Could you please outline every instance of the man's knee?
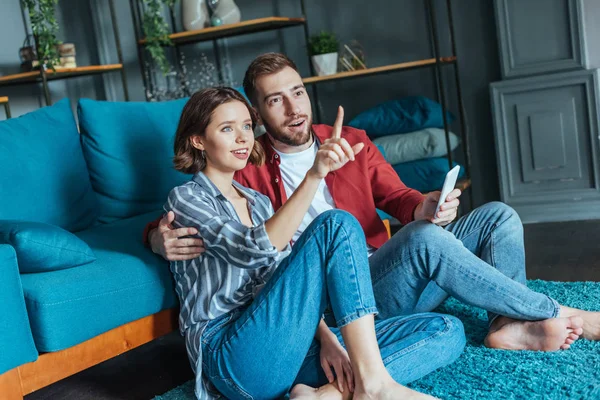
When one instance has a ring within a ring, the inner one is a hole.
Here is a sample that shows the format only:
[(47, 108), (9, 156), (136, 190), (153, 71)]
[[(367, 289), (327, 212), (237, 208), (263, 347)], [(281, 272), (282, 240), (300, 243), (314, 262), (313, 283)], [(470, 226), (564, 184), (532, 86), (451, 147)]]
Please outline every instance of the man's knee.
[(511, 230), (523, 231), (523, 224), (517, 212), (510, 206), (502, 202), (496, 201), (487, 203), (474, 210), (482, 213), (487, 216), (488, 223), (492, 223), (496, 226), (504, 225), (510, 227)]
[(401, 229), (398, 233), (398, 240), (400, 240), (403, 245), (407, 245), (413, 247), (427, 247), (440, 245), (448, 240), (456, 239), (453, 234), (444, 230), (444, 229), (428, 221), (414, 221)]

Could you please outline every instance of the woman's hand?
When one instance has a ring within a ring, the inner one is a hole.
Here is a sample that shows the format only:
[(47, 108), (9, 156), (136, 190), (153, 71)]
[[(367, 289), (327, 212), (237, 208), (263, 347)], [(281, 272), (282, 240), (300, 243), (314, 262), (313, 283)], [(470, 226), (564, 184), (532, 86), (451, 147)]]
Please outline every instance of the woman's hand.
[(354, 390), (354, 382), (352, 369), (347, 351), (343, 348), (338, 340), (336, 335), (330, 332), (328, 335), (323, 335), (320, 339), (320, 344), (321, 348), (320, 353), (320, 359), (321, 365), (330, 384), (333, 383), (335, 379), (332, 369), (335, 371), (335, 375), (337, 378), (337, 385), (340, 392), (343, 392), (345, 385), (349, 388), (352, 393)]
[(349, 161), (354, 161), (355, 157), (364, 147), (364, 143), (359, 143), (352, 146), (345, 139), (341, 137), (344, 113), (343, 109), (340, 105), (338, 112), (333, 128), (331, 138), (326, 140), (319, 146), (313, 166), (309, 172), (320, 179), (323, 179), (328, 173), (341, 168)]

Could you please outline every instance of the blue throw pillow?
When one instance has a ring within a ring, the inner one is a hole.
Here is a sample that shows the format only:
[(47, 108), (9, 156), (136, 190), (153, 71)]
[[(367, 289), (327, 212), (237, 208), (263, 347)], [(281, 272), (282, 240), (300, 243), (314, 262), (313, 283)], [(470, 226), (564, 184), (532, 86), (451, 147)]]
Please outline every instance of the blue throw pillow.
[(31, 222), (2, 220), (0, 224), (0, 243), (12, 245), (17, 255), (18, 266), (21, 273), (33, 273), (53, 271), (85, 265), (96, 260), (94, 253), (86, 243), (73, 234), (59, 227), (43, 223)]
[(174, 138), (182, 110), (188, 99), (161, 102), (112, 102), (83, 99), (79, 101), (78, 111), (84, 155), (90, 172), (91, 183), (99, 198), (99, 221), (104, 223), (145, 213), (160, 209), (172, 188), (189, 180), (191, 176), (176, 171), (173, 166), (173, 150)]
[[(348, 125), (358, 129), (365, 130), (370, 137), (376, 137), (411, 132), (428, 128), (443, 128), (443, 115), (441, 105), (433, 100), (420, 96), (412, 96), (386, 102), (378, 105), (361, 113), (351, 120)], [(454, 121), (454, 116), (449, 112), (447, 112), (448, 123)]]
[[(436, 190), (441, 190), (446, 175), (449, 170), (448, 160), (445, 158), (433, 158), (398, 164), (392, 166), (404, 184), (409, 187), (417, 190), (421, 192), (428, 192)], [(465, 176), (465, 170), (461, 167), (459, 174), (459, 179)], [(452, 166), (458, 165), (455, 161)]]
[(87, 228), (95, 222), (97, 206), (95, 194), (92, 189), (88, 172), (82, 153), (79, 135), (72, 110), (68, 99), (63, 99), (52, 106), (43, 108), (16, 118), (0, 122), (0, 220), (22, 220), (42, 222), (58, 226), (70, 231), (77, 231)]

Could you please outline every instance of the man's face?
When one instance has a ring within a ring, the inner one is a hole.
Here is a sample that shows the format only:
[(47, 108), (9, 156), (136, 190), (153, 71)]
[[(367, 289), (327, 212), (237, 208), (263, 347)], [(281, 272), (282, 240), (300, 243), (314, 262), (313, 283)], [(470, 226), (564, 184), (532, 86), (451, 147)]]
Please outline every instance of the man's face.
[(307, 143), (311, 137), (312, 118), (311, 103), (299, 74), (293, 68), (286, 67), (280, 71), (276, 73), (259, 77), (255, 83), (257, 102), (256, 108), (267, 131), (274, 139), (289, 146), (301, 146)]

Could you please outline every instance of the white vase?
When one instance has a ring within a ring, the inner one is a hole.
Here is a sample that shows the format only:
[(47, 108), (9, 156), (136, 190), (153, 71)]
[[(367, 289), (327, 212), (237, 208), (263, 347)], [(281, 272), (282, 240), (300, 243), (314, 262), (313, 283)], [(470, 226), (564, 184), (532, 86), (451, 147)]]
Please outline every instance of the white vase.
[(241, 21), (241, 13), (239, 9), (234, 0), (219, 0), (218, 4), (214, 12), (213, 19), (218, 18), (222, 24), (228, 24), (237, 23)]
[(182, 0), (181, 6), (182, 22), (184, 29), (187, 31), (203, 29), (209, 25), (209, 15), (207, 5), (205, 0)]
[(331, 53), (316, 55), (311, 57), (312, 64), (318, 76), (323, 76), (335, 74), (337, 72), (338, 58), (338, 54), (336, 51), (335, 53)]

